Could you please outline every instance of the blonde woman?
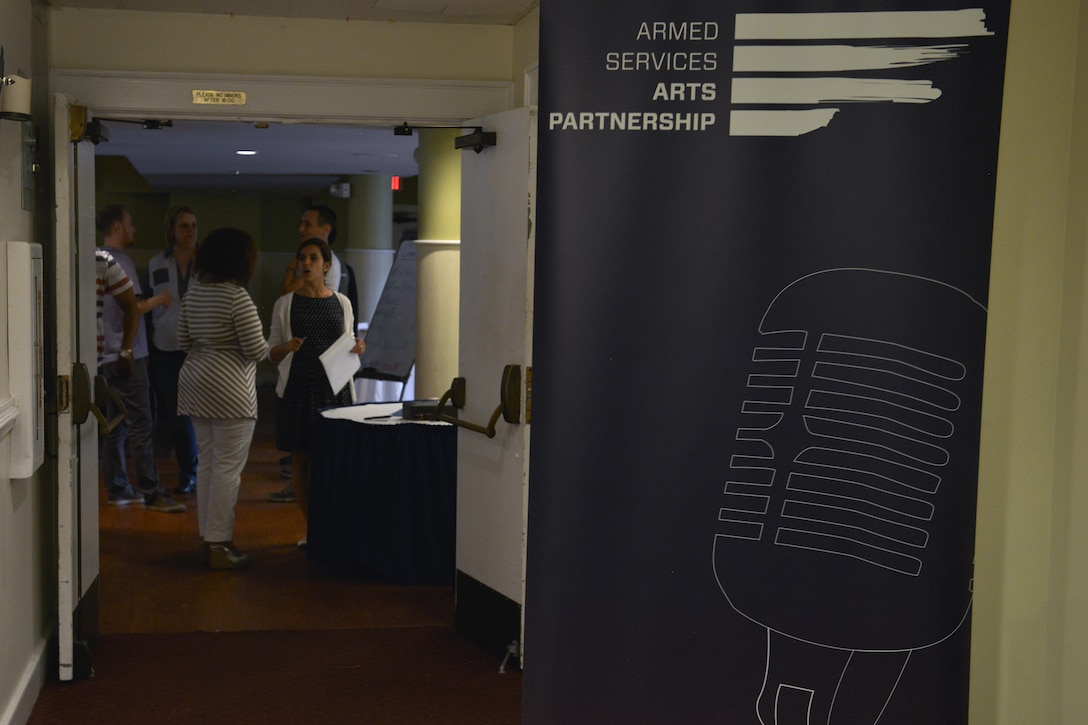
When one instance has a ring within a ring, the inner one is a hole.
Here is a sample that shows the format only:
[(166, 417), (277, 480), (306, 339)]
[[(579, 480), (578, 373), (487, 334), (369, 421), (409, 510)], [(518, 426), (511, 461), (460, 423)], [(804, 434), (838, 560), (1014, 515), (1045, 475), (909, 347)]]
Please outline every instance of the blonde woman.
[[(156, 448), (167, 450), (172, 448), (178, 464), (178, 483), (173, 492), (177, 495), (191, 494), (195, 490), (198, 456), (194, 430), (190, 418), (177, 415), (178, 377), (186, 356), (178, 341), (178, 322), (181, 304), (154, 308), (150, 314), (150, 354), (153, 384), (157, 401), (155, 427)], [(194, 209), (185, 205), (176, 205), (169, 210), (164, 221), (166, 248), (151, 258), (147, 266), (144, 286), (152, 295), (166, 292), (176, 301), (182, 300), (195, 280), (194, 263), (197, 247), (198, 224)]]

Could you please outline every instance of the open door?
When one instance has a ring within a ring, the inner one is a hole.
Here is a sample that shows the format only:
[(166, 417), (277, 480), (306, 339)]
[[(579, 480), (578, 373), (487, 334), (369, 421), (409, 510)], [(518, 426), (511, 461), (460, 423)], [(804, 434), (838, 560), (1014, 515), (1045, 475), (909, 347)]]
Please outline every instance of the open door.
[[(467, 147), (462, 158), (461, 274), (460, 289), (459, 376), (465, 379), (465, 404), (458, 417), (477, 423), (487, 422), (501, 401), (506, 409), (493, 438), (463, 429), (458, 433), (458, 498), (456, 556), (456, 620), (458, 631), (498, 656), (521, 658), (528, 484), (530, 406), (525, 394), (531, 379), (535, 219), (535, 109), (520, 108), (469, 122), (497, 135), (497, 145), (476, 150)], [(517, 366), (517, 380), (513, 380), (511, 366)]]
[(90, 676), (89, 641), (97, 634), (99, 557), (98, 536), (98, 454), (96, 418), (88, 415), (93, 378), (97, 371), (96, 311), (94, 259), (94, 146), (84, 135), (88, 114), (85, 109), (71, 106), (66, 95), (56, 95), (54, 103), (54, 155), (56, 211), (55, 327), (56, 331), (58, 500), (57, 517), (58, 555), (59, 678), (64, 681)]

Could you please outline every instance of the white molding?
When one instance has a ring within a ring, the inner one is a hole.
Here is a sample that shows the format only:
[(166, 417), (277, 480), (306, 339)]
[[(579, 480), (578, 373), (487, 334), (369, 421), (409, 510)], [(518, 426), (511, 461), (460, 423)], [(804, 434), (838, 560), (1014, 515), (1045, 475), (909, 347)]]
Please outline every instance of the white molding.
[(538, 105), (539, 95), (539, 62), (533, 62), (525, 69), (524, 74), (523, 104), (528, 107), (533, 107)]
[(21, 725), (29, 721), (35, 703), (44, 685), (46, 677), (47, 651), (49, 641), (45, 639), (38, 639), (33, 652), (26, 662), (25, 668), (6, 708), (0, 712), (0, 725)]
[(0, 439), (9, 435), (14, 427), (15, 422), (19, 414), (19, 407), (16, 399), (10, 396), (0, 400)]
[[(149, 113), (159, 118), (205, 120), (276, 120), (290, 122), (344, 122), (392, 125), (407, 122), (411, 125), (458, 125), (464, 120), (507, 110), (513, 106), (514, 83), (505, 81), (464, 81), (181, 73), (55, 69), (51, 71), (51, 92), (66, 94), (74, 105), (89, 107), (96, 116), (147, 118)], [(246, 93), (246, 104), (225, 106), (193, 104), (193, 90), (239, 91)]]

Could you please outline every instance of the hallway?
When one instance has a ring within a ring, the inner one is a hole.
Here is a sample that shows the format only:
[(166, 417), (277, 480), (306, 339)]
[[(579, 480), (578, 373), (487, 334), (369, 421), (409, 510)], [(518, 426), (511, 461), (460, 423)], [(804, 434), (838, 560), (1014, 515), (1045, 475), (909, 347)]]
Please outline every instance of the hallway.
[[(284, 487), (279, 460), (284, 454), (274, 449), (274, 414), (267, 390), (262, 389), (260, 418), (244, 474), (236, 512), (235, 544), (252, 557), (251, 568), (238, 572), (211, 571), (199, 565), (195, 496), (179, 497), (190, 509), (180, 516), (149, 512), (141, 506), (116, 507), (104, 504), (104, 486), (101, 493), (101, 632), (105, 634), (167, 632), (327, 629), (449, 625), (453, 619), (452, 587), (399, 587), (372, 580), (328, 577), (308, 563), (297, 542), (305, 536), (305, 522), (297, 505), (269, 502), (266, 495)], [(176, 465), (172, 459), (157, 458), (161, 477), (168, 490), (176, 484)]]

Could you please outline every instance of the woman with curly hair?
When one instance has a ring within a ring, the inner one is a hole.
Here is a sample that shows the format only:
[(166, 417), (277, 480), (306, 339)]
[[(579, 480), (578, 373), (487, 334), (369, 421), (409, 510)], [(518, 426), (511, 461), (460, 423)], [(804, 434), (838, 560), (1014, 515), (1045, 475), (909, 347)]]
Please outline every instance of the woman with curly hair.
[(224, 228), (211, 231), (198, 248), (195, 264), (198, 278), (183, 300), (178, 326), (179, 342), (187, 354), (178, 380), (178, 413), (191, 416), (196, 434), (200, 465), (197, 475), (197, 501), (202, 557), (212, 569), (235, 569), (249, 566), (249, 557), (234, 546), (233, 533), (236, 501), (257, 418), (256, 363), (265, 357), (268, 349), (257, 310), (245, 287), (252, 277), (256, 261), (256, 244), (251, 236), (238, 228)]

